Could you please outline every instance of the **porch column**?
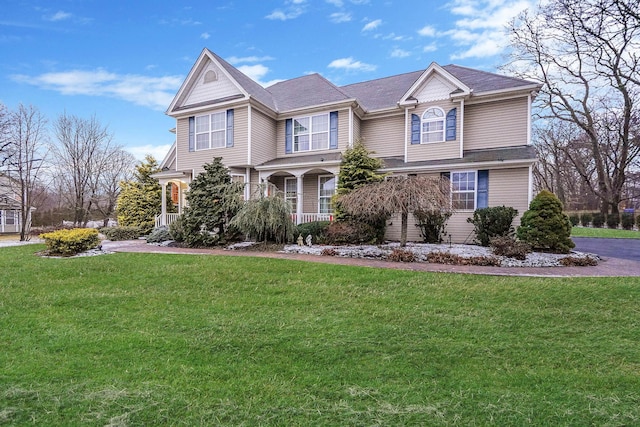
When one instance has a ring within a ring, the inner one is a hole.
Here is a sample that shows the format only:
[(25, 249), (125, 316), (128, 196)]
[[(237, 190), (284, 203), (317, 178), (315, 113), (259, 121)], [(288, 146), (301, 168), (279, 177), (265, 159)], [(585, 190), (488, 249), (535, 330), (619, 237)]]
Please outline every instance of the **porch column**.
[(167, 225), (166, 214), (166, 202), (167, 204), (166, 196), (166, 192), (167, 184), (168, 183), (164, 182), (161, 185), (162, 189), (161, 194), (161, 214), (160, 225)]
[(301, 175), (296, 178), (297, 189), (296, 187), (296, 195), (297, 199), (296, 208), (296, 223), (299, 224), (302, 222), (303, 206), (303, 181), (304, 175)]

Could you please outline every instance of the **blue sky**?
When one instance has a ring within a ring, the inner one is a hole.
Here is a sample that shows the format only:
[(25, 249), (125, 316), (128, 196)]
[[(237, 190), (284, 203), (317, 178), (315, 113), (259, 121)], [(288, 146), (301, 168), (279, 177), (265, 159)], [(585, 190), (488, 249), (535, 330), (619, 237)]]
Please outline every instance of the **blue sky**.
[(149, 153), (161, 160), (175, 138), (169, 131), (176, 123), (163, 113), (203, 48), (207, 47), (263, 85), (317, 71), (338, 86), (426, 68), (433, 60), (443, 66), (451, 63), (492, 71), (504, 63), (507, 41), (503, 28), (512, 17), (535, 2), (528, 0), (457, 0), (436, 2), (429, 0), (263, 0), (248, 1), (210, 0), (163, 1), (127, 0), (3, 0), (0, 22), (0, 102), (12, 109), (20, 103), (37, 106), (52, 122), (63, 112), (88, 118), (94, 115), (114, 134), (114, 140), (140, 158)]

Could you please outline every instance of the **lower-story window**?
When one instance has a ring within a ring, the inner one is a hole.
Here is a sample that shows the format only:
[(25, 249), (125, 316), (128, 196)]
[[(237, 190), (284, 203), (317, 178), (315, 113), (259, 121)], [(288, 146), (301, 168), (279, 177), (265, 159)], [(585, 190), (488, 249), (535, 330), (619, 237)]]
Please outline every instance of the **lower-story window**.
[(285, 200), (291, 204), (292, 211), (293, 213), (297, 212), (297, 179), (293, 177), (289, 177), (284, 179), (285, 189), (284, 194)]
[(336, 177), (332, 175), (328, 175), (324, 176), (319, 176), (319, 208), (318, 213), (333, 213), (332, 198), (335, 192), (336, 184)]
[(452, 205), (453, 208), (457, 210), (475, 210), (476, 190), (476, 171), (467, 171), (465, 172), (451, 172)]

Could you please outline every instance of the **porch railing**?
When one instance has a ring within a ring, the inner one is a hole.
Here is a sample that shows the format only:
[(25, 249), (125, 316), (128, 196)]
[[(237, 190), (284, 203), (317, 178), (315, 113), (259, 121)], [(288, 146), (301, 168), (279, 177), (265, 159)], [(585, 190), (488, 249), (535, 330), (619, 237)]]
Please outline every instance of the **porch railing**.
[(295, 224), (299, 224), (317, 221), (333, 221), (333, 214), (321, 213), (303, 213), (299, 216), (295, 213), (290, 216), (292, 220)]
[(178, 213), (168, 213), (164, 214), (160, 214), (156, 216), (155, 221), (155, 226), (158, 227), (165, 225), (169, 225), (173, 222), (178, 218), (180, 214)]

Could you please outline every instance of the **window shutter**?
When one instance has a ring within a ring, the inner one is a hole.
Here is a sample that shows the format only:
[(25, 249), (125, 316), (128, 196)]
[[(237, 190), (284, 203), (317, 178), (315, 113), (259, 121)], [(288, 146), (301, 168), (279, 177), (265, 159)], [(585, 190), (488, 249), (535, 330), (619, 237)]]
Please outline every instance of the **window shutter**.
[(226, 143), (226, 147), (233, 147), (234, 145), (234, 109), (228, 109), (227, 112), (227, 124)]
[(488, 182), (489, 170), (479, 170), (477, 173), (478, 178), (477, 193), (477, 204), (476, 209), (479, 209), (488, 207)]
[(415, 114), (411, 114), (411, 144), (420, 144), (420, 127), (421, 121), (419, 116)]
[(190, 152), (195, 151), (195, 117), (190, 115), (189, 120), (189, 133), (188, 137), (189, 145), (189, 150)]
[(453, 108), (447, 113), (446, 118), (446, 141), (456, 140), (456, 121), (457, 109)]
[(334, 149), (338, 148), (338, 113), (339, 112), (335, 111), (330, 113), (330, 144), (329, 148)]
[(292, 153), (292, 130), (293, 124), (292, 119), (286, 119), (285, 124), (285, 153), (288, 154)]

